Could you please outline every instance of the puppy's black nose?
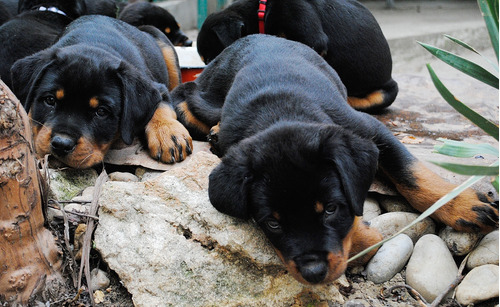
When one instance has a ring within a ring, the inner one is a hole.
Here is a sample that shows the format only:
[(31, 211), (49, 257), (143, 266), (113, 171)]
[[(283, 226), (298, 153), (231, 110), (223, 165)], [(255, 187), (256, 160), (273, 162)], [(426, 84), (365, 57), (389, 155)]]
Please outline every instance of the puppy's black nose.
[(325, 258), (314, 254), (309, 255), (304, 255), (296, 258), (295, 260), (298, 269), (304, 279), (308, 282), (312, 284), (316, 284), (322, 282), (326, 278), (328, 271), (328, 266)]
[(76, 145), (76, 141), (72, 138), (66, 135), (59, 134), (52, 137), (50, 145), (51, 145), (52, 152), (56, 155), (60, 156), (64, 156), (68, 154), (73, 151)]
[(184, 42), (183, 40), (182, 46), (188, 47), (192, 46), (192, 42), (193, 44), (192, 40), (191, 40), (187, 37), (185, 37)]

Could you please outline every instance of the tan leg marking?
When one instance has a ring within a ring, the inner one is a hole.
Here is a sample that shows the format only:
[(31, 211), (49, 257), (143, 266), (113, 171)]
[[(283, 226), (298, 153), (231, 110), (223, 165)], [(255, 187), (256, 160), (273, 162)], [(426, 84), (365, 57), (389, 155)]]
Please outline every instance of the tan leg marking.
[[(381, 233), (377, 229), (370, 227), (364, 222), (363, 222), (361, 217), (356, 217), (352, 232), (352, 246), (349, 255), (351, 257), (371, 246), (382, 241), (383, 237)], [(378, 248), (371, 251), (365, 255), (353, 261), (349, 262), (348, 266), (353, 266), (362, 265), (366, 264), (373, 256), (377, 252)]]
[(349, 105), (355, 109), (363, 110), (374, 106), (382, 104), (384, 100), (384, 96), (382, 92), (380, 91), (375, 91), (363, 98), (361, 98), (350, 96), (348, 97), (348, 101)]
[[(490, 205), (479, 200), (477, 193), (471, 189), (467, 189), (434, 213), (431, 217), (459, 231), (468, 232), (481, 232), (486, 233), (498, 228), (498, 209), (494, 208)], [(449, 193), (456, 185), (449, 183), (426, 167), (420, 162), (413, 164), (411, 170), (412, 175), (416, 178), (416, 188), (409, 187), (399, 184), (395, 184), (398, 190), (410, 203), (413, 207), (422, 212), (428, 208), (443, 196)], [(487, 211), (491, 214), (482, 214)], [(496, 221), (494, 220), (496, 214)]]
[(162, 104), (158, 107), (149, 123), (146, 125), (146, 134), (150, 155), (154, 158), (166, 163), (171, 163), (184, 160), (193, 150), (192, 139), (187, 130), (177, 119), (175, 112), (170, 106)]
[(169, 81), (168, 88), (171, 91), (181, 83), (181, 77), (180, 68), (178, 63), (178, 59), (174, 47), (167, 45), (164, 41), (157, 40), (157, 44), (158, 44), (162, 52), (163, 57), (167, 67), (169, 77)]
[(208, 135), (210, 132), (210, 127), (201, 121), (196, 118), (191, 112), (188, 107), (187, 102), (183, 102), (177, 105), (177, 110), (182, 113), (182, 116), (186, 124), (198, 130), (203, 133)]

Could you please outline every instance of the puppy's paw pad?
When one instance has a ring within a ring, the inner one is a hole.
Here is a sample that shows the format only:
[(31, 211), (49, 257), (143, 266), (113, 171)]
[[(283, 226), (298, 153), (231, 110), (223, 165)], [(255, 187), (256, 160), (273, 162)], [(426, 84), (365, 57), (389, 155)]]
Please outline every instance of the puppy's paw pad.
[(498, 207), (491, 204), (476, 204), (471, 209), (472, 213), (467, 216), (459, 217), (455, 222), (459, 227), (464, 228), (464, 231), (473, 232), (481, 232), (486, 233), (498, 228), (498, 223), (499, 219), (498, 212)]
[(152, 157), (165, 163), (171, 163), (183, 161), (186, 157), (192, 153), (193, 146), (192, 143), (192, 139), (187, 130), (182, 124), (175, 119), (175, 115), (172, 110), (167, 107), (158, 108), (153, 117), (146, 127), (146, 136), (149, 150)]
[(487, 233), (498, 228), (498, 224), (499, 218), (498, 213), (498, 204), (494, 202), (489, 202), (489, 200), (480, 200), (475, 192), (472, 192), (468, 190), (458, 196), (451, 202), (447, 204), (440, 209), (445, 214), (440, 214), (444, 223), (459, 231), (468, 232), (478, 232)]

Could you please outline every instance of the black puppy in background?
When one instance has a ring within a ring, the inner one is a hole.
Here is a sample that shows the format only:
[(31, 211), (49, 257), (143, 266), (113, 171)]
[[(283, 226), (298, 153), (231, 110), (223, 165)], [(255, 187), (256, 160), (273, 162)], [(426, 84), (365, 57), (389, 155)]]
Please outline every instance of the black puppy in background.
[(0, 26), (0, 78), (5, 82), (7, 86), (12, 87), (10, 73), (11, 67), (15, 61), (24, 57), (31, 55), (52, 45), (67, 25), (73, 20), (82, 15), (86, 12), (85, 0), (19, 0), (19, 14)]
[[(377, 22), (369, 10), (356, 0), (267, 0), (264, 18), (265, 33), (301, 42), (311, 47), (319, 54), (336, 70), (347, 89), (350, 105), (359, 110), (368, 111), (377, 111), (388, 106), (395, 100), (398, 90), (397, 84), (392, 78), (392, 59), (388, 44)], [(197, 43), (198, 53), (207, 64), (216, 57), (221, 51), (239, 38), (259, 32), (258, 10), (260, 0), (238, 0), (223, 10), (207, 17), (199, 32)]]
[(8, 11), (10, 16), (13, 17), (17, 15), (18, 13), (18, 0), (0, 0), (0, 6), (2, 6)]
[[(425, 167), (405, 147), (381, 122), (368, 114), (356, 111), (348, 105), (346, 89), (333, 69), (312, 49), (299, 43), (268, 35), (252, 35), (240, 39), (226, 49), (208, 65), (195, 81), (181, 84), (172, 93), (179, 119), (194, 137), (201, 138), (209, 134), (213, 148), (222, 160), (209, 176), (209, 195), (211, 203), (221, 212), (244, 219), (253, 218), (268, 237), (291, 274), (299, 281), (310, 284), (327, 283), (339, 277), (345, 271), (348, 257), (381, 240), (381, 235), (362, 222), (363, 202), (377, 170), (386, 174), (409, 203), (422, 212), (455, 187)], [(438, 210), (432, 217), (460, 231), (477, 231), (488, 232), (498, 228), (498, 205), (492, 204), (487, 196), (469, 189)]]
[(76, 168), (88, 168), (100, 163), (113, 143), (122, 141), (130, 145), (136, 136), (145, 140), (151, 156), (163, 162), (171, 163), (185, 159), (192, 151), (191, 137), (185, 127), (177, 121), (171, 102), (169, 91), (180, 83), (180, 68), (174, 47), (163, 33), (151, 26), (144, 26), (139, 29), (120, 20), (98, 15), (81, 16), (69, 25), (55, 44), (48, 48), (17, 61), (12, 68), (13, 91), (20, 100), (30, 116), (36, 153), (40, 157), (50, 154), (69, 166)]
[(151, 25), (157, 28), (161, 31), (164, 32), (172, 43), (177, 46), (191, 46), (192, 42), (181, 30), (179, 25), (174, 16), (165, 9), (163, 8), (148, 2), (137, 2), (126, 5), (125, 7), (120, 13), (118, 18), (134, 26), (147, 25)]
[(13, 17), (13, 16), (8, 9), (4, 3), (0, 2), (0, 25), (4, 24), (7, 21)]
[(116, 18), (118, 13), (118, 6), (115, 0), (85, 0), (87, 10), (86, 14), (88, 15), (92, 15), (94, 14), (107, 16), (111, 17)]

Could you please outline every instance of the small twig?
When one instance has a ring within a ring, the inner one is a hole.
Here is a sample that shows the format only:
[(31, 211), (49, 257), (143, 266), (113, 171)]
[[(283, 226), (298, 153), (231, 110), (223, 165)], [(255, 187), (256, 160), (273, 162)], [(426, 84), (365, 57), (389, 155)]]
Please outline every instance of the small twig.
[[(61, 211), (63, 211), (63, 213), (71, 214), (84, 217), (90, 218), (95, 220), (99, 220), (100, 219), (96, 216), (91, 215), (74, 211), (65, 211), (67, 210), (63, 208)], [(59, 208), (52, 206), (49, 205), (49, 207), (55, 209), (59, 209)]]
[[(85, 270), (85, 277), (86, 277), (89, 294), (91, 301), (93, 307), (95, 304), (91, 282), (89, 262), (91, 246), (91, 240), (95, 225), (95, 219), (88, 219), (87, 224), (87, 228), (85, 233), (84, 238), (82, 249), (82, 254), (80, 266), (80, 270), (78, 278), (79, 279), (78, 288), (81, 288), (81, 283), (83, 271)], [(108, 177), (104, 169), (96, 181), (93, 196), (93, 198), (90, 209), (90, 215), (96, 215), (99, 207), (98, 201), (100, 193), (102, 189), (103, 184), (107, 181)]]
[(459, 274), (451, 284), (429, 305), (427, 306), (432, 307), (437, 307), (440, 303), (445, 297), (448, 293), (460, 284), (464, 277), (463, 275)]
[(49, 199), (49, 203), (56, 202), (56, 203), (65, 204), (75, 203), (78, 204), (89, 204), (92, 202), (90, 201), (81, 201), (75, 200), (77, 201), (72, 200), (66, 201), (60, 201), (52, 199)]
[(64, 207), (62, 211), (62, 212), (64, 224), (64, 239), (66, 247), (70, 256), (69, 259), (69, 263), (71, 270), (71, 279), (72, 277), (74, 287), (78, 286), (77, 285), (77, 278), (75, 270), (74, 271), (75, 258), (70, 246), (69, 239), (69, 225), (68, 218), (65, 212)]

